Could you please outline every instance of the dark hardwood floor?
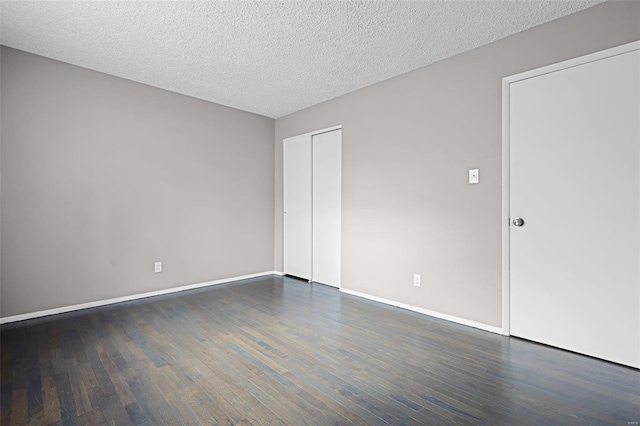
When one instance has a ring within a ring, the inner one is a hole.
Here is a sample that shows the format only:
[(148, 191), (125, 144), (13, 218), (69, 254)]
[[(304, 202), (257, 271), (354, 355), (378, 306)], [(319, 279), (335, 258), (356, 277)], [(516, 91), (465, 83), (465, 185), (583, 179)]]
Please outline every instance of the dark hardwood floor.
[(640, 422), (640, 371), (513, 338), (504, 337), (346, 295), (328, 287), (274, 276), (39, 319), (1, 327), (1, 425), (46, 424), (152, 424), (221, 424), (314, 425), (337, 424), (489, 424), (494, 425), (603, 424), (628, 425)]

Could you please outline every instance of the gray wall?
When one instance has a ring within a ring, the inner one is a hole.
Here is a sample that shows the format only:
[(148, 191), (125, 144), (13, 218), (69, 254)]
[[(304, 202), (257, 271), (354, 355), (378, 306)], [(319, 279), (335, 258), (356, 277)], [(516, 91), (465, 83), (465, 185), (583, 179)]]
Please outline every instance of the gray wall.
[[(274, 222), (274, 120), (128, 81), (4, 47), (1, 51), (1, 257), (1, 317), (265, 271), (273, 270)], [(153, 261), (163, 260), (164, 272), (153, 274)]]
[[(494, 326), (501, 326), (501, 79), (506, 76), (640, 39), (640, 2), (609, 2), (415, 71), (360, 90), (276, 120), (275, 156), (275, 268), (282, 271), (282, 139), (337, 124), (343, 124), (342, 284), (345, 288)], [(481, 184), (469, 186), (467, 179), (468, 168), (479, 168)], [(422, 273), (422, 288), (413, 287), (413, 273)]]

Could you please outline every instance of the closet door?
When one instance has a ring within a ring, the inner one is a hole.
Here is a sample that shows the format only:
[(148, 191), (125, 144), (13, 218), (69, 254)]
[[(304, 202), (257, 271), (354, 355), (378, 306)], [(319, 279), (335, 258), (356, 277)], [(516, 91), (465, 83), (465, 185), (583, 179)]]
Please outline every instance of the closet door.
[(312, 244), (312, 188), (311, 137), (307, 135), (285, 139), (283, 144), (284, 164), (283, 174), (284, 206), (284, 273), (309, 280), (311, 280)]
[(340, 288), (341, 229), (341, 130), (334, 130), (329, 132), (313, 135), (312, 142), (313, 207), (312, 264), (312, 281)]

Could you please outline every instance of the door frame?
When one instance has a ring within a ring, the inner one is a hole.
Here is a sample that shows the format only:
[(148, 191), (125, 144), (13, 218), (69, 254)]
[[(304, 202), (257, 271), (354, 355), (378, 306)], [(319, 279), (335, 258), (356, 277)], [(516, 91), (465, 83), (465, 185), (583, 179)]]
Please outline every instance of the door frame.
[[(284, 270), (285, 252), (285, 218), (284, 180), (284, 144), (286, 140), (302, 137), (308, 137), (311, 141), (313, 136), (324, 133), (336, 130), (342, 130), (342, 126), (341, 124), (305, 133), (290, 136), (282, 139), (282, 143), (283, 153), (282, 157), (283, 161), (282, 165), (283, 169), (283, 182), (282, 205), (282, 257), (283, 263), (282, 265), (283, 275), (287, 275)], [(311, 258), (310, 261), (311, 265), (309, 282), (312, 282), (313, 274), (313, 240), (311, 240), (310, 254)], [(313, 217), (311, 227), (313, 228)], [(341, 169), (342, 171), (342, 164)], [(313, 204), (313, 197), (312, 202)]]
[(551, 73), (619, 55), (640, 49), (640, 40), (600, 51), (539, 68), (502, 78), (502, 219), (502, 335), (510, 336), (510, 200), (510, 84), (527, 79)]

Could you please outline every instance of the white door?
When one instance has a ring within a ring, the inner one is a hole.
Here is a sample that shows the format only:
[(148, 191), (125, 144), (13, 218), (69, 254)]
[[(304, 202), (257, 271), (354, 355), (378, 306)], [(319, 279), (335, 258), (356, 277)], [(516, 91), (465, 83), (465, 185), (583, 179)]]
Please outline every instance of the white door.
[(312, 281), (329, 285), (340, 288), (341, 225), (341, 130), (334, 130), (329, 132), (312, 135), (313, 166), (313, 220)]
[(312, 185), (311, 140), (310, 136), (300, 136), (283, 140), (283, 161), (284, 165), (283, 174), (284, 224), (284, 273), (309, 280), (311, 280), (312, 244)]
[(510, 330), (512, 335), (623, 364), (640, 368), (640, 51), (629, 52), (513, 82), (509, 86), (510, 142), (510, 219), (523, 218), (523, 226), (510, 225)]

